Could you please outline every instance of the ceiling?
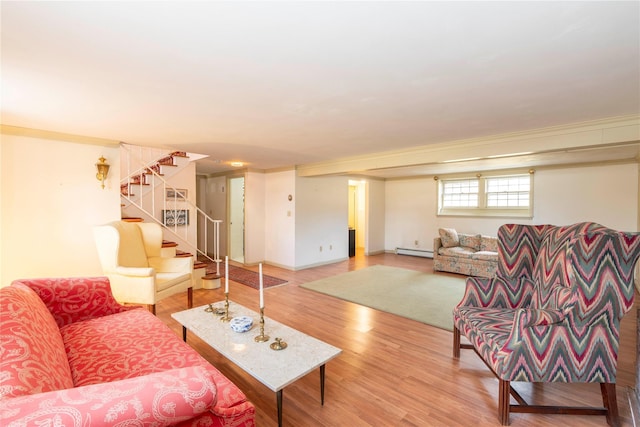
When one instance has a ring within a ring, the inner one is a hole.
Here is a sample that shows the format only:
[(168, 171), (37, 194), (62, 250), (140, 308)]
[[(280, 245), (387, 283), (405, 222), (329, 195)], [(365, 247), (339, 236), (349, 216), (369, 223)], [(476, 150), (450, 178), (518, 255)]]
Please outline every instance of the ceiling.
[[(2, 124), (188, 151), (209, 156), (196, 162), (199, 174), (229, 171), (231, 161), (241, 161), (248, 168), (268, 170), (319, 163), (385, 152), (451, 144), (471, 138), (481, 138), (607, 118), (640, 114), (640, 2), (459, 2), (221, 2), (5, 2), (0, 2), (1, 22)], [(344, 171), (383, 178), (570, 162), (639, 158), (638, 144), (576, 151), (539, 149), (532, 142), (525, 154), (455, 162), (425, 162), (403, 166), (352, 168)], [(451, 159), (461, 158), (452, 151)]]

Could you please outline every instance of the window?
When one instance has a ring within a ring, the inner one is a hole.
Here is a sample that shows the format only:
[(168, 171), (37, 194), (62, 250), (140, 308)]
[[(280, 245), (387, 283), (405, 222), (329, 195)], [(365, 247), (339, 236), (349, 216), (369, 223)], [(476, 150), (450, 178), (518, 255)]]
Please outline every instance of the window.
[(532, 217), (532, 174), (525, 175), (511, 175), (468, 178), (439, 179), (438, 204), (438, 215), (483, 216), (507, 216)]
[(464, 180), (459, 180), (443, 181), (442, 202), (442, 206), (446, 208), (467, 207), (478, 207), (479, 180), (475, 179), (466, 179)]
[(522, 176), (496, 177), (488, 178), (485, 180), (486, 184), (486, 202), (487, 207), (528, 207), (530, 200), (530, 178), (527, 174)]

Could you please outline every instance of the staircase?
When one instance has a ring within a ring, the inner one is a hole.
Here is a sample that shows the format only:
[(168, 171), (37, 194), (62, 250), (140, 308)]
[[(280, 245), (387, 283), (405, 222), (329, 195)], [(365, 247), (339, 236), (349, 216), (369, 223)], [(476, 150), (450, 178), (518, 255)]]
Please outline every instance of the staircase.
[[(187, 152), (177, 151), (167, 153), (157, 149), (121, 144), (121, 168), (123, 172), (120, 187), (122, 203), (122, 219), (128, 221), (154, 221), (163, 227), (165, 238), (172, 239), (163, 241), (163, 252), (167, 251), (166, 256), (195, 256), (194, 265), (194, 289), (200, 288), (200, 282), (210, 289), (215, 288), (220, 272), (219, 240), (221, 220), (216, 220), (210, 217), (193, 203), (189, 201), (187, 191), (173, 187), (170, 183), (171, 178), (190, 162)], [(202, 256), (216, 264), (216, 274), (201, 281), (205, 274), (206, 264), (198, 261)]]

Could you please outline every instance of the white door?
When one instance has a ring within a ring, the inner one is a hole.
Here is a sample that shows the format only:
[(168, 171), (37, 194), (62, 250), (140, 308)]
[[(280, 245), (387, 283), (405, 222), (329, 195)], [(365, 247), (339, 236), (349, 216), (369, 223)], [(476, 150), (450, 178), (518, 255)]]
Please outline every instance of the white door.
[(228, 186), (229, 190), (229, 258), (237, 262), (244, 263), (244, 177), (230, 178)]

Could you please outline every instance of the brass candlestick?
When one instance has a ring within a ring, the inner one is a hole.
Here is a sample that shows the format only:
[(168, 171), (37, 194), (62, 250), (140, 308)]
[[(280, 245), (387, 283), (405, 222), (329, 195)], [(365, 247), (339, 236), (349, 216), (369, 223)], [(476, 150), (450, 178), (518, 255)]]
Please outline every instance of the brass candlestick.
[(260, 308), (260, 321), (259, 319), (260, 327), (260, 334), (254, 338), (256, 342), (265, 342), (269, 340), (270, 338), (269, 336), (264, 334), (264, 307)]
[(227, 322), (228, 322), (232, 319), (231, 318), (229, 315), (229, 307), (228, 292), (225, 292), (224, 314), (220, 319), (220, 321)]
[(214, 314), (212, 315), (220, 316), (224, 314), (224, 310), (221, 308), (214, 307), (210, 302), (208, 305), (208, 308), (205, 308), (205, 312), (208, 312)]

